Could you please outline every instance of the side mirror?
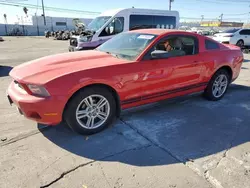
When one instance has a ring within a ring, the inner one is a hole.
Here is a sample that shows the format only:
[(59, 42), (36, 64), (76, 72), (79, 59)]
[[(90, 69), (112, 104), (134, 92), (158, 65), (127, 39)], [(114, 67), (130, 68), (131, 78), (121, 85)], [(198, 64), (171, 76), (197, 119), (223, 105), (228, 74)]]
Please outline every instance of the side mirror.
[(170, 54), (166, 51), (160, 50), (156, 50), (152, 52), (151, 51), (151, 56), (153, 59), (157, 59), (166, 58), (170, 57)]
[(105, 29), (106, 33), (109, 35), (111, 35), (114, 31), (114, 27), (112, 26), (107, 26)]
[(109, 36), (110, 32), (110, 27), (108, 25), (105, 29), (105, 31)]

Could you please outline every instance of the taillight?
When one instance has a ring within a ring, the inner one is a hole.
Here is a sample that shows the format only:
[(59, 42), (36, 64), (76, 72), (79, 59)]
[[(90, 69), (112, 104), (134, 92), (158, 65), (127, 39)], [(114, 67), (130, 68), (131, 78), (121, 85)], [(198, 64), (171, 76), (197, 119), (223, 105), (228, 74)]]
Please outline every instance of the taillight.
[(231, 35), (227, 35), (224, 37), (233, 37), (235, 35), (232, 34)]

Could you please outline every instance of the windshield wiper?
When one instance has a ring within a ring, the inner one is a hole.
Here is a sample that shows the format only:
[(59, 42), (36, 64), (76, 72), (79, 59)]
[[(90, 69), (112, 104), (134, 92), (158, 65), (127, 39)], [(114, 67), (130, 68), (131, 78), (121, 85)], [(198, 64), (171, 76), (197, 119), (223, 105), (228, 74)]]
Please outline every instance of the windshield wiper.
[(119, 55), (117, 54), (112, 53), (107, 51), (106, 53), (111, 55), (117, 58), (119, 58)]

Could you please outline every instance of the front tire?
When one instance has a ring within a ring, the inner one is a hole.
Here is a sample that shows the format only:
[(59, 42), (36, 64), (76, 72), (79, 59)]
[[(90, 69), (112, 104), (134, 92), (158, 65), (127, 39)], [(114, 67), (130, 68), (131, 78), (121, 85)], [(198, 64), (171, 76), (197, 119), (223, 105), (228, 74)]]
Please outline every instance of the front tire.
[(116, 102), (111, 92), (105, 88), (99, 87), (90, 87), (88, 88), (84, 88), (74, 95), (67, 105), (64, 115), (64, 118), (69, 127), (74, 131), (80, 134), (88, 135), (93, 134), (100, 132), (112, 124), (115, 119), (116, 115)]
[(243, 40), (239, 40), (236, 44), (236, 46), (240, 47), (242, 50), (244, 47), (244, 41)]
[(207, 87), (204, 92), (204, 96), (209, 100), (213, 101), (217, 101), (221, 99), (222, 99), (226, 92), (228, 88), (230, 81), (228, 71), (224, 69), (221, 69), (216, 72), (211, 79)]

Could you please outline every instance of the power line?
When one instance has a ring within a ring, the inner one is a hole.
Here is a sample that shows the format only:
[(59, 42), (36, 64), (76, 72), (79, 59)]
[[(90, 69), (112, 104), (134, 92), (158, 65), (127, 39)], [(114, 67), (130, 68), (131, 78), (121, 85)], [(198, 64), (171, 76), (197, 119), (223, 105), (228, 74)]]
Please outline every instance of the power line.
[(224, 1), (219, 0), (221, 1), (217, 0), (218, 1), (214, 0), (213, 1), (207, 0), (195, 0), (197, 1), (209, 3), (214, 4), (224, 4), (235, 3), (239, 4), (239, 3), (243, 4), (250, 3), (249, 1), (231, 1), (229, 2), (227, 1), (228, 2)]
[[(49, 11), (65, 12), (86, 14), (87, 15), (95, 15), (100, 14), (100, 12), (88, 11), (77, 10), (71, 9), (60, 8), (44, 6), (45, 9)], [(0, 0), (0, 5), (14, 6), (17, 7), (24, 7), (24, 6), (28, 8), (34, 9), (39, 8), (37, 9), (42, 9), (42, 6), (33, 5), (33, 4), (16, 3), (8, 3), (1, 1)]]
[[(213, 20), (220, 21), (221, 19), (220, 20), (221, 16), (221, 14), (218, 18), (214, 17), (215, 18), (204, 18), (206, 17), (202, 18), (203, 22), (205, 19), (206, 21)], [(201, 18), (197, 17), (180, 17), (180, 19), (196, 20), (201, 20)], [(242, 18), (224, 18), (223, 16), (223, 20), (245, 20)]]
[(4, 2), (19, 2), (22, 1), (20, 2), (25, 1), (29, 1), (27, 0), (1, 0)]
[(223, 1), (229, 3), (227, 2), (240, 3), (250, 3), (250, 1), (246, 0), (213, 0), (216, 1), (220, 1), (218, 2)]
[(223, 15), (232, 16), (236, 16), (239, 15), (237, 16), (244, 15), (248, 15), (249, 13), (248, 11), (247, 13), (235, 14), (225, 14)]

